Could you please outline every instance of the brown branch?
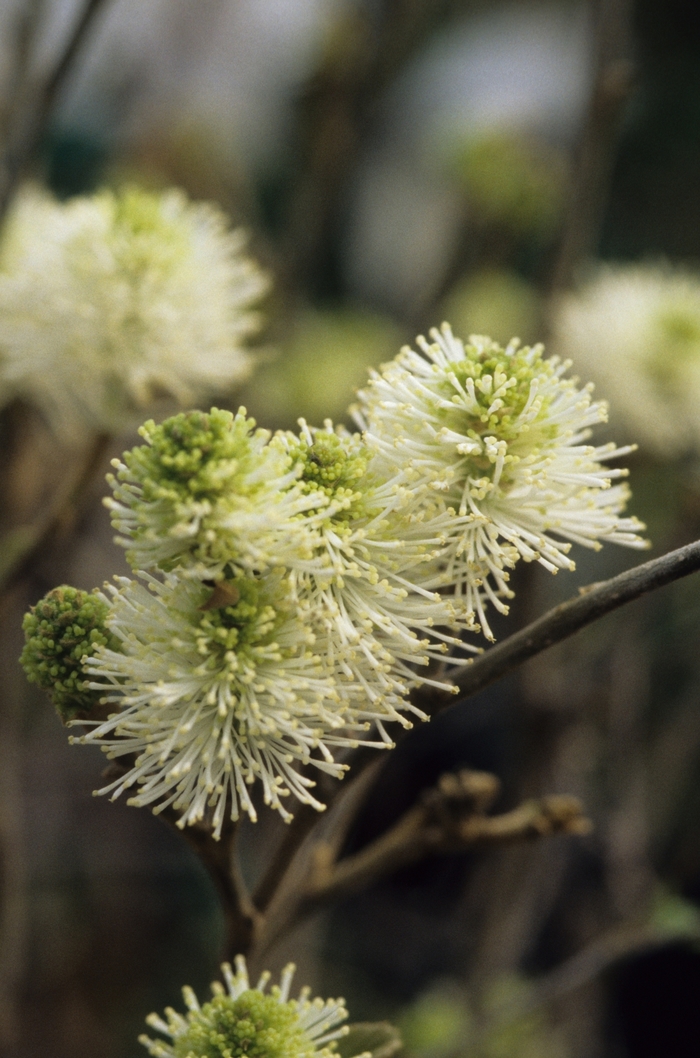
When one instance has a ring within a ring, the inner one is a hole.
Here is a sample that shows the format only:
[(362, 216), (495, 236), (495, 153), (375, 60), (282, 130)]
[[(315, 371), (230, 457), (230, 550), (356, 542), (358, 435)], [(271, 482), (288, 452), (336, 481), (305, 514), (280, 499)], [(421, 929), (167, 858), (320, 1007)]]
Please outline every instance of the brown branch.
[(550, 288), (555, 292), (568, 288), (574, 279), (577, 267), (594, 249), (601, 223), (606, 193), (612, 169), (614, 149), (624, 106), (632, 91), (634, 72), (632, 57), (632, 0), (598, 0), (593, 6), (596, 69), (586, 115), (574, 160), (570, 193)]
[[(321, 835), (311, 837), (295, 859), (289, 873), (276, 892), (266, 919), (260, 922), (251, 959), (256, 967), (273, 944), (310, 914), (332, 901), (343, 898), (401, 867), (432, 855), (459, 852), (490, 844), (501, 844), (559, 833), (585, 833), (590, 828), (575, 797), (553, 796), (527, 802), (512, 811), (496, 816), (485, 815), (499, 791), (499, 781), (490, 774), (465, 770), (457, 774), (444, 774), (435, 788), (426, 792), (420, 803), (412, 808), (388, 831), (358, 853), (342, 858), (333, 818), (320, 822)], [(346, 819), (345, 832), (355, 816), (357, 804), (365, 800), (368, 784), (365, 772), (346, 795), (351, 803), (342, 814)]]
[(105, 0), (86, 0), (85, 6), (67, 41), (63, 51), (50, 74), (34, 94), (33, 100), (16, 115), (8, 136), (8, 140), (0, 168), (0, 223), (4, 217), (12, 196), (28, 165), (34, 157), (40, 145), (56, 101), (72, 71), (75, 60)]
[(499, 791), (498, 779), (489, 774), (464, 770), (456, 775), (444, 774), (436, 788), (428, 792), (420, 804), (413, 807), (386, 833), (356, 854), (334, 862), (331, 848), (322, 842), (318, 845), (304, 903), (307, 908), (342, 898), (364, 887), (383, 876), (429, 855), (461, 852), (485, 845), (506, 843), (558, 833), (586, 833), (590, 829), (579, 801), (569, 796), (552, 796), (526, 802), (511, 811), (493, 817), (484, 814)]
[(253, 894), (253, 903), (260, 913), (264, 913), (270, 904), (285, 873), (299, 847), (318, 821), (318, 813), (311, 805), (300, 805), (284, 834)]
[(183, 828), (177, 827), (178, 813), (167, 809), (160, 814), (166, 823), (175, 828), (181, 834), (207, 870), (219, 895), (225, 923), (225, 950), (227, 958), (232, 953), (246, 953), (252, 944), (259, 919), (242, 881), (236, 858), (236, 844), (237, 824), (229, 820), (218, 841), (213, 839), (211, 828), (205, 824), (196, 824)]
[[(225, 924), (225, 955), (247, 953), (254, 940), (256, 931), (260, 924), (260, 916), (254, 907), (241, 876), (236, 853), (236, 841), (238, 830), (238, 822), (227, 818), (219, 840), (214, 840), (212, 826), (206, 821), (183, 827), (179, 825), (180, 815), (172, 806), (153, 813), (183, 838), (204, 866), (212, 881), (219, 897)], [(111, 761), (102, 776), (107, 782), (122, 776), (135, 764), (135, 756), (126, 755), (116, 760)]]
[(385, 91), (435, 27), (461, 5), (453, 0), (391, 0), (366, 8), (349, 8), (327, 49), (324, 60), (299, 95), (297, 103), (296, 153), (303, 161), (293, 185), (286, 216), (282, 247), (285, 274), (291, 286), (300, 282), (325, 283), (347, 190), (377, 113), (377, 106)]
[(5, 76), (6, 87), (5, 96), (0, 103), (0, 140), (5, 141), (13, 120), (19, 112), (27, 93), (31, 55), (40, 25), (46, 0), (26, 0), (23, 8), (15, 13), (13, 32), (13, 46), (8, 70)]
[(66, 475), (47, 510), (43, 511), (30, 525), (16, 527), (8, 532), (0, 542), (3, 558), (0, 568), (0, 594), (5, 593), (30, 574), (36, 563), (75, 520), (83, 505), (85, 497), (95, 476), (100, 469), (112, 439), (110, 435), (102, 433), (94, 437), (72, 475)]
[[(589, 624), (640, 596), (690, 574), (700, 569), (700, 540), (636, 567), (609, 580), (580, 589), (579, 595), (554, 608), (535, 621), (453, 673), (452, 680), (463, 696), (472, 695), (501, 678), (518, 666), (541, 652), (573, 635)], [(432, 704), (431, 712), (437, 712), (451, 702), (447, 696), (443, 696)], [(421, 707), (426, 709), (426, 701), (421, 697)]]

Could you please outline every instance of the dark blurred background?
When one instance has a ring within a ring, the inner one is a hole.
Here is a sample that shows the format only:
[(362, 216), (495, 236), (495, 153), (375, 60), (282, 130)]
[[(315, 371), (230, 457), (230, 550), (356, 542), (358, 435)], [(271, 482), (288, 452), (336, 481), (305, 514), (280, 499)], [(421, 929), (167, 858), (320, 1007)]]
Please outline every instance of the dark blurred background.
[[(600, 126), (593, 198), (577, 253), (621, 262), (663, 258), (695, 268), (700, 262), (700, 8), (682, 0), (619, 2), (611, 39), (600, 41), (601, 3), (456, 0), (113, 0), (106, 2), (56, 109), (34, 175), (63, 198), (131, 180), (152, 187), (180, 185), (193, 197), (215, 200), (251, 232), (251, 250), (275, 276), (258, 370), (236, 399), (268, 427), (292, 427), (299, 416), (340, 419), (369, 366), (392, 357), (400, 345), (447, 317), (457, 334), (489, 333), (498, 340), (547, 338), (549, 296), (576, 271), (564, 258), (585, 137), (596, 131), (593, 101), (601, 51), (616, 51), (629, 76), (612, 119)], [(346, 995), (353, 1019), (396, 1018), (414, 1058), (683, 1058), (700, 1054), (700, 653), (700, 597), (694, 577), (642, 599), (525, 666), (521, 672), (412, 733), (392, 756), (349, 842), (354, 849), (382, 831), (445, 771), (465, 766), (492, 771), (502, 780), (501, 808), (544, 792), (581, 796), (595, 826), (591, 835), (429, 860), (318, 916), (271, 955), (271, 970), (292, 957), (318, 993)], [(3, 684), (15, 694), (0, 731), (0, 810), (5, 820), (5, 905), (0, 916), (0, 1052), (14, 1058), (135, 1058), (144, 1015), (178, 1001), (185, 982), (203, 994), (217, 971), (223, 930), (213, 886), (187, 846), (151, 814), (91, 797), (105, 763), (99, 751), (72, 746), (44, 697), (27, 686), (15, 661), (21, 646), (17, 614), (62, 580), (89, 589), (122, 569), (99, 487), (69, 544), (41, 560), (4, 631)], [(692, 460), (664, 462), (643, 447), (630, 460), (634, 512), (647, 522), (655, 555), (695, 538), (700, 528), (700, 479)], [(637, 555), (611, 548), (577, 555), (578, 571), (553, 578), (538, 566), (518, 570), (514, 611), (496, 625), (500, 637), (588, 584), (635, 564)], [(50, 63), (79, 7), (70, 0), (45, 0), (37, 72)], [(244, 827), (245, 870), (252, 880), (281, 828), (263, 808), (259, 825)], [(18, 3), (0, 3), (0, 77), (10, 73)], [(51, 467), (51, 444), (45, 437), (25, 480)]]

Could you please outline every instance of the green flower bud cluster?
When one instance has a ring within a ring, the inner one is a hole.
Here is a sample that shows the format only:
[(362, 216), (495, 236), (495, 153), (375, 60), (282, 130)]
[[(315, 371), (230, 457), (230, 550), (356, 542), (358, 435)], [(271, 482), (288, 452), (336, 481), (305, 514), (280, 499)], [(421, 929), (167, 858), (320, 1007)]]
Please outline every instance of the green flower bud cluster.
[(329, 430), (313, 432), (311, 444), (303, 434), (299, 439), (290, 434), (289, 453), (293, 463), (301, 466), (301, 487), (307, 493), (325, 496), (329, 501), (332, 521), (337, 522), (348, 522), (366, 517), (369, 512), (368, 501), (371, 497), (371, 485), (367, 476), (372, 452), (357, 437), (340, 435)]
[(116, 647), (116, 641), (106, 628), (105, 621), (109, 608), (107, 600), (97, 592), (90, 593), (68, 586), (54, 588), (25, 615), (23, 625), (26, 641), (20, 660), (29, 681), (49, 691), (59, 716), (65, 723), (81, 714), (88, 714), (99, 702), (100, 692), (89, 688), (83, 667), (83, 659), (93, 654), (99, 646)]
[[(304, 988), (297, 999), (289, 999), (289, 992), (295, 968), (291, 963), (283, 970), (280, 983), (265, 991), (271, 974), (264, 972), (255, 988), (251, 987), (244, 957), (237, 955), (235, 973), (227, 963), (222, 966), (226, 988), (219, 981), (212, 983), (213, 999), (201, 1005), (192, 989), (186, 986), (182, 991), (188, 1011), (184, 1016), (171, 1008), (166, 1008), (165, 1019), (154, 1013), (147, 1018), (147, 1024), (167, 1039), (155, 1039), (142, 1035), (139, 1040), (154, 1058), (331, 1058), (336, 1052), (336, 1039), (348, 1035), (349, 1029), (341, 1024), (348, 1016), (342, 999), (309, 999), (310, 988)], [(355, 1058), (371, 1058), (371, 1054), (366, 1051)]]
[[(246, 489), (245, 472), (251, 469), (253, 461), (251, 437), (256, 422), (240, 413), (234, 417), (230, 412), (214, 408), (208, 413), (195, 411), (176, 415), (157, 425), (151, 419), (140, 428), (139, 433), (148, 443), (125, 453), (124, 461), (128, 474), (121, 473), (118, 477), (137, 478), (142, 486), (144, 502), (158, 499), (176, 503), (193, 499), (211, 498), (231, 487), (231, 479), (237, 476), (236, 487)], [(267, 437), (267, 431), (258, 431), (258, 436)]]
[[(296, 1001), (280, 1002), (277, 996), (250, 989), (234, 1000), (229, 995), (217, 995), (197, 1012), (189, 1013), (189, 1029), (175, 1040), (173, 1049), (176, 1058), (310, 1058), (317, 1053), (313, 1042), (300, 1027)], [(327, 1050), (335, 1050), (334, 1040)]]

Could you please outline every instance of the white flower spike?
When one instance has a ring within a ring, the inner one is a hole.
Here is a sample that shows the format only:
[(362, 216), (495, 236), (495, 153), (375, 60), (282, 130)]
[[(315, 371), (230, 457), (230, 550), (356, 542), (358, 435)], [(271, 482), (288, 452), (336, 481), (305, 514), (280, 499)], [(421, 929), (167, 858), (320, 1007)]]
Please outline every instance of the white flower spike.
[(99, 744), (111, 758), (136, 755), (127, 773), (99, 792), (117, 797), (134, 787), (129, 804), (152, 807), (156, 813), (171, 805), (180, 812), (180, 827), (210, 818), (215, 838), (220, 836), (227, 812), (235, 820), (243, 810), (254, 820), (257, 814), (248, 788), (258, 779), (262, 782), (264, 801), (288, 820), (292, 817), (280, 800), (290, 794), (321, 811), (325, 807), (309, 792), (316, 783), (298, 772), (294, 765), (309, 764), (340, 779), (347, 768), (334, 762), (332, 750), (364, 744), (383, 749), (383, 742), (360, 742), (370, 724), (356, 721), (343, 703), (338, 688), (341, 681), (330, 650), (315, 639), (313, 613), (303, 620), (295, 607), (283, 574), (274, 570), (263, 577), (243, 576), (211, 586), (170, 574), (161, 581), (143, 574), (143, 583), (119, 577), (120, 590), (111, 587), (112, 608), (105, 624), (122, 649), (98, 648), (84, 662), (89, 686), (120, 710), (75, 741)]
[(309, 559), (313, 551), (313, 520), (298, 517), (328, 503), (322, 492), (298, 486), (299, 470), (288, 453), (269, 441), (269, 431), (257, 429), (242, 407), (237, 414), (213, 408), (208, 412), (183, 412), (157, 425), (149, 420), (139, 431), (146, 442), (113, 461), (118, 474), (107, 476), (115, 497), (104, 501), (112, 512), (112, 524), (122, 535), (116, 540), (127, 549), (127, 559), (134, 570), (176, 569), (200, 580), (221, 578), (236, 571), (260, 571), (289, 562), (292, 557)]
[(597, 549), (604, 540), (639, 548), (647, 545), (637, 534), (643, 527), (637, 519), (619, 517), (630, 494), (625, 484), (611, 485), (628, 471), (603, 465), (634, 448), (587, 444), (591, 427), (606, 420), (606, 405), (591, 399), (591, 386), (582, 388), (565, 376), (570, 364), (555, 357), (544, 359), (542, 346), (520, 348), (516, 339), (504, 349), (486, 337), (472, 336), (465, 347), (446, 324), (430, 332), (431, 343), (419, 337), (420, 354), (405, 346), (396, 359), (375, 372), (360, 399), (358, 414), (367, 445), (378, 453), (377, 471), (387, 479), (398, 476), (411, 495), (406, 512), (420, 524), (427, 538), (440, 541), (438, 558), (426, 568), (421, 582), (426, 589), (444, 588), (475, 612), (486, 636), (492, 638), (485, 611), (486, 602), (507, 613), (508, 572), (519, 559), (539, 562), (552, 572), (575, 567), (568, 553), (573, 542)]

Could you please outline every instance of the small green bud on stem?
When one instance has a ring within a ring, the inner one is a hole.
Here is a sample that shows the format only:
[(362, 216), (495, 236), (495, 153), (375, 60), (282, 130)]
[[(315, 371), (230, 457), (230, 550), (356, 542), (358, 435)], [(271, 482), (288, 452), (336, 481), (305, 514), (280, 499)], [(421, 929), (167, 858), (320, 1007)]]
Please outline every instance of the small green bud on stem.
[(84, 658), (94, 653), (97, 647), (102, 646), (119, 649), (119, 642), (107, 629), (105, 623), (110, 604), (97, 592), (90, 593), (68, 586), (62, 586), (53, 589), (24, 616), (23, 625), (26, 643), (19, 660), (29, 680), (47, 690), (62, 721), (66, 723), (72, 719), (88, 717), (100, 703), (100, 692), (88, 688), (82, 663)]

